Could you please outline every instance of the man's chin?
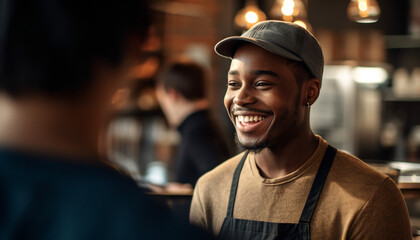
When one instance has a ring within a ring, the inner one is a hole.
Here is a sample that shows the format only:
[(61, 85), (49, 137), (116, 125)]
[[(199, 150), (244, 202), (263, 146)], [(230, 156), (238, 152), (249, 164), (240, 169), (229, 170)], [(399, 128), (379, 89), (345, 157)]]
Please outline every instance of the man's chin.
[(268, 142), (266, 141), (245, 142), (241, 142), (236, 134), (235, 135), (235, 142), (237, 146), (244, 150), (246, 150), (252, 152), (256, 154), (260, 153), (262, 150), (268, 146)]

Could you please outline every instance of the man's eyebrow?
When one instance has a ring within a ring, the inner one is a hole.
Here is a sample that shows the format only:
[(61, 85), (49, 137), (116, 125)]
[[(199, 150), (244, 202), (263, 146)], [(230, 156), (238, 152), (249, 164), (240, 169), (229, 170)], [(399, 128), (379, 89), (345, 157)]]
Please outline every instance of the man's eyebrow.
[(278, 77), (278, 76), (275, 72), (264, 70), (255, 70), (251, 72), (254, 75), (268, 75), (276, 77)]
[(231, 70), (233, 71), (229, 71), (228, 74), (229, 75), (239, 75), (239, 72), (236, 70)]
[[(268, 75), (278, 77), (278, 75), (274, 72), (266, 70), (255, 70), (251, 72), (254, 75)], [(228, 72), (228, 75), (239, 75), (239, 72), (237, 70), (233, 70)]]

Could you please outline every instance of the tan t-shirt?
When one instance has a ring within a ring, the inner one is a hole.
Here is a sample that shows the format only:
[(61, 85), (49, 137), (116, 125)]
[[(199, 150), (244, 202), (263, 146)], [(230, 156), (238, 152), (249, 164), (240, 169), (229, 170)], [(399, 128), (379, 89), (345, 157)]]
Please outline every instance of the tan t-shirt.
[[(338, 151), (331, 168), (311, 221), (311, 239), (388, 239), (397, 240), (411, 239), (411, 230), (407, 208), (401, 193), (394, 182), (388, 177), (378, 172), (354, 156)], [(307, 162), (297, 170), (287, 175), (274, 179), (266, 179), (261, 176), (255, 162), (255, 155), (250, 153), (246, 160), (240, 176), (233, 214), (233, 218), (281, 223), (297, 223), (299, 219), (320, 163), (328, 145), (326, 141), (317, 135), (319, 142), (317, 149)], [(195, 189), (190, 212), (190, 221), (218, 235), (226, 215), (230, 189), (234, 171), (244, 153), (241, 153), (223, 163), (200, 178)]]

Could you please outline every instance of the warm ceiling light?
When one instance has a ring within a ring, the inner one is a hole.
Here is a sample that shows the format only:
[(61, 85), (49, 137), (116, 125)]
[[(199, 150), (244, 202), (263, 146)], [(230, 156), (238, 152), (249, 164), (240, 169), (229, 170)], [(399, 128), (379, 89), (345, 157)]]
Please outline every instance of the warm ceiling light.
[(378, 21), (380, 14), (380, 9), (379, 5), (376, 0), (351, 0), (351, 1), (347, 9), (348, 17), (353, 21), (360, 23), (373, 23), (377, 21)]
[(252, 24), (256, 23), (258, 20), (258, 15), (253, 11), (248, 11), (245, 15), (246, 22)]
[(283, 4), (281, 8), (281, 10), (282, 14), (288, 16), (292, 16), (294, 11), (294, 8), (295, 4), (293, 0), (284, 0)]
[(306, 19), (307, 15), (306, 9), (304, 5), (301, 0), (276, 0), (273, 5), (271, 10), (270, 10), (269, 14), (271, 18), (276, 19), (292, 22), (293, 21)]
[(235, 23), (239, 28), (244, 29), (248, 29), (258, 22), (265, 20), (266, 20), (266, 17), (264, 13), (258, 7), (255, 0), (248, 0), (246, 3), (244, 8), (238, 11), (235, 18)]

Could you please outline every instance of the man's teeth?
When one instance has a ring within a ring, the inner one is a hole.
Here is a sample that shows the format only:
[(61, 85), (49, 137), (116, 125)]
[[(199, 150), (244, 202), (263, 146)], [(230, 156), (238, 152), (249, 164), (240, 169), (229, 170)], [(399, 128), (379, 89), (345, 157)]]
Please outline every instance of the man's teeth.
[(266, 117), (260, 116), (246, 116), (240, 115), (238, 116), (237, 117), (240, 122), (248, 123), (251, 122), (257, 122), (261, 121)]

